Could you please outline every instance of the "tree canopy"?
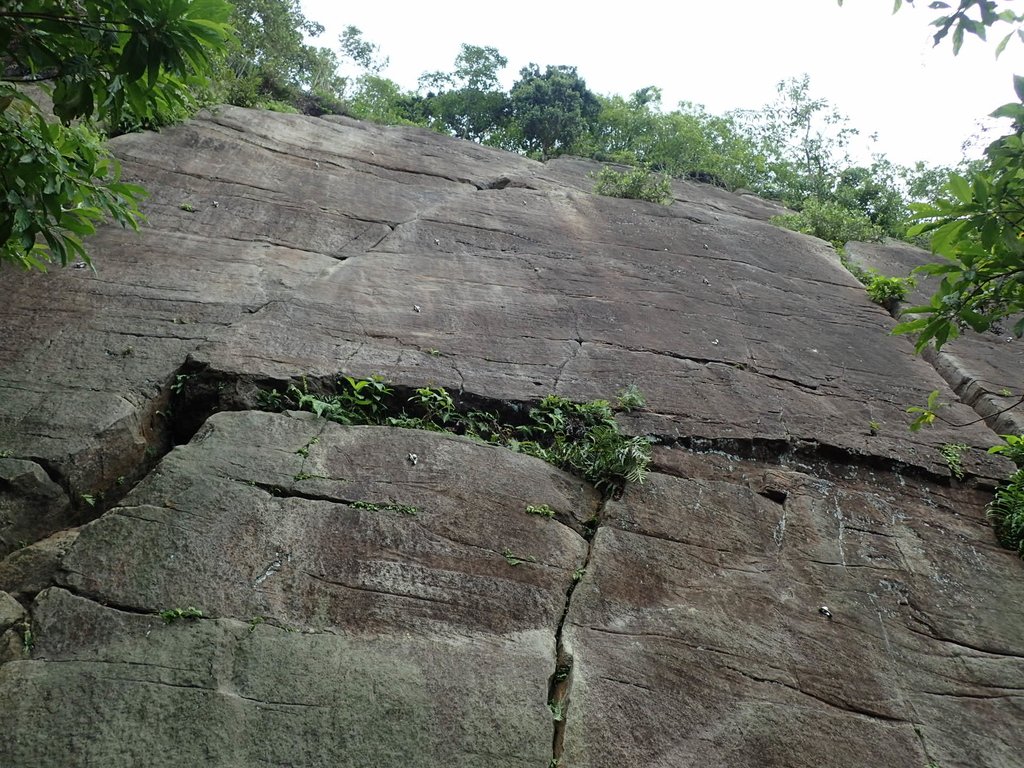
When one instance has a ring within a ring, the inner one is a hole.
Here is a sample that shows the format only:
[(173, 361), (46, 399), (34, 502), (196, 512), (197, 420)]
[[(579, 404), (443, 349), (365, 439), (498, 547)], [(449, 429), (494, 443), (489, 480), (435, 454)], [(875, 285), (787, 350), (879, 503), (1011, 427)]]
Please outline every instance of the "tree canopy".
[[(96, 224), (107, 216), (126, 226), (137, 227), (141, 217), (137, 205), (143, 193), (139, 187), (120, 182), (118, 165), (105, 149), (100, 131), (115, 129), (127, 119), (138, 122), (179, 108), (187, 109), (194, 86), (204, 84), (228, 38), (230, 6), (222, 0), (150, 0), (144, 4), (127, 0), (98, 0), (74, 5), (43, 0), (15, 0), (0, 10), (0, 170), (3, 196), (0, 200), (0, 261), (42, 269), (53, 259), (64, 265), (77, 258), (89, 260), (80, 238), (93, 232)], [(53, 104), (49, 116), (25, 86), (44, 86)]]

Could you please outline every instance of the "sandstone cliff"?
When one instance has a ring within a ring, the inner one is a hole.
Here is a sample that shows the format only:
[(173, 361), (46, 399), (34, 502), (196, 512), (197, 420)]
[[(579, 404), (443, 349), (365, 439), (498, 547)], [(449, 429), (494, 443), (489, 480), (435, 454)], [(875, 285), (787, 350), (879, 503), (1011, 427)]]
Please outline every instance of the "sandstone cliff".
[[(415, 129), (222, 108), (173, 129), (115, 140), (128, 176), (152, 190), (142, 235), (106, 229), (91, 244), (96, 267), (41, 275), (0, 272), (0, 573), (0, 766), (549, 766), (866, 766), (892, 768), (1019, 767), (1024, 749), (1024, 619), (1020, 598), (1024, 564), (996, 543), (983, 509), (1006, 464), (983, 453), (998, 438), (983, 422), (908, 433), (905, 410), (939, 388), (951, 423), (975, 422), (946, 379), (971, 403), (998, 404), (1002, 386), (1020, 388), (1019, 344), (957, 344), (944, 363), (919, 358), (823, 242), (768, 225), (773, 205), (706, 186), (676, 183), (671, 207), (591, 195), (593, 163), (563, 158), (545, 164)], [(299, 381), (328, 385), (340, 375), (381, 376), (401, 389), (438, 385), (479, 408), (520, 409), (550, 392), (583, 402), (636, 385), (648, 407), (618, 417), (624, 431), (654, 439), (652, 474), (616, 499), (535, 458), (445, 433), (333, 424), (308, 413), (260, 411), (261, 391)], [(953, 479), (938, 449), (947, 442), (969, 442), (964, 482)], [(861, 248), (868, 267), (921, 258), (899, 247)], [(554, 519), (525, 514), (526, 505), (545, 503)]]

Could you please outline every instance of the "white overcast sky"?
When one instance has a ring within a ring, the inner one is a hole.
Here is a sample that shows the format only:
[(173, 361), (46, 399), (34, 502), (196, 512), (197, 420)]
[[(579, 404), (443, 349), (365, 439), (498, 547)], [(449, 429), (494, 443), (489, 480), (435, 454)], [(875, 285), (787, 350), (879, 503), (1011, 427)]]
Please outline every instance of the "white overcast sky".
[(663, 108), (672, 109), (681, 99), (703, 104), (714, 114), (737, 108), (756, 108), (773, 99), (777, 81), (807, 73), (811, 76), (812, 95), (829, 99), (865, 135), (878, 132), (876, 148), (898, 163), (928, 162), (954, 164), (961, 158), (961, 143), (977, 130), (977, 121), (1000, 105), (1013, 100), (1012, 74), (1024, 74), (1024, 45), (1014, 39), (997, 62), (993, 55), (999, 32), (986, 44), (970, 36), (955, 59), (948, 41), (932, 49), (930, 21), (938, 15), (923, 0), (892, 15), (892, 0), (847, 0), (841, 9), (834, 0), (635, 0), (618, 3), (519, 0), (513, 3), (467, 2), (460, 0), (343, 2), (339, 0), (301, 0), (305, 15), (327, 27), (316, 43), (337, 49), (337, 37), (347, 24), (355, 25), (391, 59), (383, 74), (410, 90), (424, 71), (451, 70), (461, 43), (495, 47), (510, 61), (502, 80), (506, 88), (517, 79), (519, 68), (529, 63), (575, 66), (593, 92), (626, 95), (649, 84), (663, 88)]

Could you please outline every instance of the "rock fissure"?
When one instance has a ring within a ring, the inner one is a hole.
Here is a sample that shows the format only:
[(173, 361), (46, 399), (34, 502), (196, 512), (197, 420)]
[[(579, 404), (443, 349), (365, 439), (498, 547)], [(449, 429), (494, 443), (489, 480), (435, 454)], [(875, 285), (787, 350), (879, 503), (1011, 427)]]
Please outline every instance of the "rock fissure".
[(575, 663), (571, 649), (567, 648), (564, 638), (564, 629), (571, 607), (573, 594), (585, 575), (593, 553), (594, 539), (602, 521), (607, 503), (606, 499), (584, 525), (587, 548), (584, 558), (572, 575), (572, 580), (566, 590), (565, 604), (557, 625), (555, 635), (555, 669), (549, 679), (548, 692), (548, 706), (553, 716), (552, 758), (550, 766), (558, 766), (563, 753), (566, 725), (570, 704), (570, 699)]

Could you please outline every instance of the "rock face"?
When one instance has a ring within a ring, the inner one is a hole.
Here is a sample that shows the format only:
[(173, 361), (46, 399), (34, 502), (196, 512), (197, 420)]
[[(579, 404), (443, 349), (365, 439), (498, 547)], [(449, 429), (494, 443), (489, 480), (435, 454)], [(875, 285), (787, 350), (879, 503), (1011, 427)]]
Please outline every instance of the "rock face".
[[(670, 207), (591, 195), (593, 164), (568, 158), (542, 163), (412, 129), (221, 108), (180, 127), (114, 141), (128, 176), (150, 188), (149, 224), (141, 235), (106, 229), (91, 244), (96, 267), (29, 276), (5, 270), (0, 354), (0, 569), (0, 766), (737, 766), (1018, 766), (1024, 745), (1024, 614), (1020, 610), (1021, 560), (996, 544), (983, 509), (1008, 464), (983, 452), (998, 438), (893, 327), (825, 243), (770, 226), (771, 203), (682, 182)], [(618, 417), (623, 430), (655, 441), (651, 475), (615, 499), (536, 458), (450, 434), (330, 423), (309, 413), (259, 411), (263, 391), (298, 382), (329, 384), (340, 376), (382, 376), (400, 391), (442, 385), (466, 406), (519, 411), (550, 392), (575, 400), (608, 398), (632, 383), (648, 406)], [(1002, 379), (963, 365), (964, 387), (1017, 386), (1019, 359), (985, 351)], [(940, 389), (947, 423), (909, 434), (905, 410)], [(967, 442), (964, 481), (953, 479), (939, 448)], [(877, 265), (921, 256), (892, 246), (872, 250)], [(539, 503), (555, 511), (551, 518), (525, 513)]]

